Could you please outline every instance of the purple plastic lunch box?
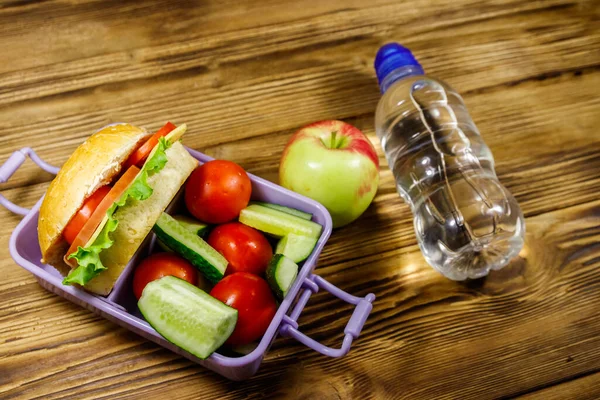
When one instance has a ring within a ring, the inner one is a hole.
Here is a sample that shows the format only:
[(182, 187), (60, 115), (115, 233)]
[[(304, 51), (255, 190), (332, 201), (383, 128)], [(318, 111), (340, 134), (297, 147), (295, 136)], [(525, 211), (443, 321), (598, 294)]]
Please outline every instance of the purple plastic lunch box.
[[(275, 203), (294, 208), (313, 214), (313, 220), (324, 227), (316, 246), (309, 258), (300, 266), (298, 277), (277, 310), (276, 314), (258, 345), (250, 354), (238, 357), (229, 357), (216, 352), (204, 360), (199, 359), (166, 340), (145, 321), (139, 312), (131, 285), (133, 271), (138, 261), (150, 254), (155, 243), (154, 233), (148, 236), (117, 281), (112, 292), (105, 297), (89, 293), (78, 287), (63, 285), (61, 275), (53, 267), (41, 263), (41, 254), (37, 238), (37, 223), (42, 197), (31, 210), (13, 204), (0, 194), (0, 204), (13, 212), (25, 216), (12, 233), (9, 246), (12, 258), (20, 265), (35, 276), (42, 287), (150, 340), (231, 380), (243, 380), (255, 375), (270, 346), (278, 334), (293, 338), (324, 355), (332, 357), (341, 357), (348, 353), (352, 343), (358, 336), (372, 309), (373, 293), (363, 297), (352, 296), (313, 273), (318, 258), (332, 231), (332, 221), (329, 213), (321, 204), (249, 173), (252, 183), (252, 199)], [(309, 298), (321, 288), (346, 302), (356, 306), (344, 330), (344, 337), (341, 347), (336, 349), (325, 346), (300, 332), (297, 321)], [(45, 171), (56, 174), (59, 169), (46, 163), (30, 148), (25, 148), (13, 153), (0, 168), (0, 183), (6, 182), (24, 162), (28, 156)], [(190, 154), (202, 163), (213, 159), (197, 151), (187, 148)], [(167, 212), (176, 208), (182, 197), (181, 193), (170, 205)]]

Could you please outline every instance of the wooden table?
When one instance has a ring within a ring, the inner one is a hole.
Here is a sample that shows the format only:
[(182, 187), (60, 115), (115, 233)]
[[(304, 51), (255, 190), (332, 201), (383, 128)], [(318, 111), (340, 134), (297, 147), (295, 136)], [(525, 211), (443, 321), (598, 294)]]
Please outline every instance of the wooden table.
[[(296, 128), (320, 119), (342, 119), (360, 128), (374, 141), (383, 163), (379, 192), (372, 206), (356, 223), (334, 232), (322, 255), (316, 272), (346, 291), (363, 296), (372, 291), (378, 296), (371, 316), (348, 357), (330, 360), (289, 339), (277, 339), (257, 376), (247, 382), (233, 383), (46, 291), (8, 256), (8, 240), (20, 217), (0, 209), (0, 398), (153, 398), (412, 399), (600, 399), (600, 121), (600, 4), (596, 1), (396, 1), (181, 1), (4, 1), (0, 5), (0, 130), (2, 163), (13, 151), (30, 145), (50, 164), (61, 165), (78, 144), (96, 129), (113, 121), (126, 121), (154, 130), (167, 120), (190, 125), (185, 144), (213, 156), (236, 161), (251, 172), (275, 182), (282, 148)], [(374, 133), (373, 114), (380, 95), (371, 62), (379, 46), (394, 39), (411, 48), (429, 73), (444, 79), (461, 92), (495, 158), (498, 175), (520, 202), (527, 221), (526, 247), (508, 267), (479, 281), (460, 283), (447, 280), (427, 266), (415, 241), (410, 210), (395, 192), (394, 183)], [(328, 345), (337, 346), (351, 310), (324, 293), (312, 298), (300, 321), (302, 331)], [(4, 196), (30, 207), (44, 192), (52, 178), (28, 161), (1, 189)]]

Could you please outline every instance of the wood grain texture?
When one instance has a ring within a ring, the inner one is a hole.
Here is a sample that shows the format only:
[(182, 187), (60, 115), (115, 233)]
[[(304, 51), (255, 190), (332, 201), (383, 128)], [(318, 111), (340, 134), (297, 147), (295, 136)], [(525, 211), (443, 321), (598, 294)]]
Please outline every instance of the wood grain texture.
[[(299, 126), (321, 119), (343, 119), (362, 129), (376, 145), (382, 165), (380, 190), (373, 204), (357, 222), (334, 232), (320, 259), (317, 273), (352, 294), (377, 294), (372, 315), (347, 357), (327, 359), (288, 339), (277, 338), (256, 377), (243, 383), (228, 381), (42, 289), (31, 275), (17, 266), (8, 253), (8, 238), (20, 219), (1, 208), (0, 212), (0, 398), (173, 398), (390, 399), (594, 399), (600, 397), (600, 140), (600, 51), (599, 9), (597, 1), (561, 0), (526, 2), (512, 0), (462, 1), (309, 1), (269, 0), (257, 2), (219, 1), (6, 1), (0, 3), (0, 52), (15, 56), (0, 65), (0, 162), (20, 147), (31, 146), (48, 162), (59, 166), (86, 136), (109, 122), (124, 121), (154, 129), (167, 120), (189, 125), (185, 144), (215, 157), (232, 159), (254, 173), (276, 182), (279, 158), (286, 141)], [(411, 47), (428, 72), (447, 81), (463, 95), (472, 115), (495, 157), (498, 175), (519, 201), (526, 217), (527, 234), (525, 250), (510, 265), (484, 279), (466, 283), (449, 282), (427, 266), (417, 247), (409, 208), (396, 194), (393, 180), (373, 131), (373, 114), (379, 95), (372, 64), (377, 47), (393, 39)], [(337, 346), (351, 309), (321, 292), (312, 298), (300, 319), (301, 331), (328, 345)], [(27, 207), (35, 204), (52, 178), (29, 161), (0, 189), (6, 197)]]
[(584, 376), (577, 379), (570, 380), (560, 385), (550, 387), (519, 397), (519, 399), (526, 400), (554, 400), (571, 399), (575, 398), (583, 400), (590, 399), (588, 400), (598, 399), (600, 396), (600, 385), (598, 385), (600, 378), (597, 372), (593, 374)]

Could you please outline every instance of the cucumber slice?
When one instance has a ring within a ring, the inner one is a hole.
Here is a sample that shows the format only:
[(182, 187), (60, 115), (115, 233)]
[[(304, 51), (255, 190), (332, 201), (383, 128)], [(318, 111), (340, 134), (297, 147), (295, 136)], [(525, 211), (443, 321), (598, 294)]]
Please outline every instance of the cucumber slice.
[(278, 237), (282, 237), (292, 233), (303, 236), (314, 237), (319, 237), (322, 230), (322, 226), (314, 222), (297, 217), (284, 212), (256, 204), (253, 204), (242, 210), (239, 217), (239, 221), (251, 227)]
[(275, 254), (269, 264), (266, 273), (267, 280), (273, 290), (279, 299), (283, 299), (291, 287), (297, 276), (298, 270), (298, 265), (282, 254)]
[(292, 208), (284, 206), (277, 204), (257, 201), (253, 201), (249, 204), (255, 204), (281, 211), (298, 217), (310, 221), (312, 218), (312, 214), (308, 213)]
[(208, 357), (226, 341), (233, 332), (237, 322), (238, 312), (191, 284), (181, 279), (171, 276), (167, 276), (151, 282), (144, 289), (137, 306), (146, 320), (159, 334), (169, 341), (199, 358), (204, 359)]
[[(183, 227), (196, 234), (205, 240), (210, 232), (210, 226), (207, 224), (198, 221), (190, 217), (183, 215), (174, 215), (173, 218), (179, 222)], [(167, 252), (174, 252), (165, 244), (161, 240), (157, 239), (156, 244), (163, 250)]]
[(296, 263), (302, 262), (309, 257), (317, 243), (318, 238), (303, 236), (291, 233), (281, 238), (276, 247), (276, 253), (284, 255)]
[(209, 225), (198, 221), (193, 218), (183, 215), (174, 215), (173, 218), (181, 224), (185, 228), (193, 232), (204, 239), (208, 236), (209, 231), (210, 227)]
[(185, 133), (187, 129), (187, 125), (185, 123), (179, 126), (178, 126), (172, 131), (168, 134), (166, 135), (165, 139), (173, 143), (180, 139)]
[(223, 278), (228, 262), (221, 254), (209, 245), (200, 237), (185, 228), (171, 216), (163, 212), (154, 226), (153, 230), (159, 240), (163, 242), (166, 246), (192, 263), (211, 283), (215, 284)]

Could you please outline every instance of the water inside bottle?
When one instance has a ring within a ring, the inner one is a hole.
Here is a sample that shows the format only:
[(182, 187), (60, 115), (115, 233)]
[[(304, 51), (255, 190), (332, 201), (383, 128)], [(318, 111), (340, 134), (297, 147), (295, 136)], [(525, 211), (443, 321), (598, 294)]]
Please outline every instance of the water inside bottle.
[(495, 174), (492, 154), (477, 131), (460, 96), (444, 84), (422, 76), (397, 81), (383, 96), (377, 114), (377, 132), (396, 180), (399, 193), (412, 207), (417, 238), (427, 262), (450, 279), (460, 280), (484, 276), (492, 269), (500, 269), (522, 249), (524, 224), (520, 209), (514, 198), (499, 182)]

